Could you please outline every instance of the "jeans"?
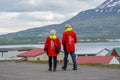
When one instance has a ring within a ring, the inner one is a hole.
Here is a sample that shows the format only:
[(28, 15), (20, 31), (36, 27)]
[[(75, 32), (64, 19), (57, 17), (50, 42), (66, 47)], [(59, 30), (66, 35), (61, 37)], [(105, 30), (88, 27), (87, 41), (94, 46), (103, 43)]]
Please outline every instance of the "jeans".
[(73, 64), (73, 68), (77, 68), (76, 59), (76, 57), (75, 52), (68, 52), (64, 51), (64, 63), (63, 67), (66, 68), (67, 68), (68, 60), (68, 54), (70, 53), (72, 60)]

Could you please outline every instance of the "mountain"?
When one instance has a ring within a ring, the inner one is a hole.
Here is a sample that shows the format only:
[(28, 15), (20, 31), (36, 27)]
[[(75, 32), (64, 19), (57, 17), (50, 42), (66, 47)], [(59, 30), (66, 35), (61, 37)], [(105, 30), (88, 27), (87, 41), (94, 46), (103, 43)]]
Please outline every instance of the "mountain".
[(120, 19), (120, 0), (108, 0), (104, 2), (99, 6), (94, 9), (89, 10), (81, 12), (77, 15), (71, 19), (65, 22), (66, 23), (72, 23), (73, 25), (74, 27), (75, 25), (75, 29), (80, 36), (81, 37), (96, 38), (120, 38), (120, 21), (119, 23)]
[(15, 33), (11, 33), (4, 35), (0, 35), (0, 38), (11, 38), (20, 37), (18, 38), (23, 37), (45, 37), (50, 33), (48, 32), (52, 29), (56, 29), (57, 33), (57, 35), (61, 37), (62, 33), (64, 30), (64, 25), (68, 23), (70, 23), (73, 27), (73, 28), (76, 32), (79, 38), (84, 39), (117, 39), (119, 38), (120, 40), (120, 0), (106, 0), (106, 1), (102, 3), (102, 4), (97, 7), (96, 8), (84, 11), (83, 11), (79, 13), (75, 16), (68, 20), (60, 24), (49, 25), (37, 28), (28, 29), (23, 31), (20, 31)]

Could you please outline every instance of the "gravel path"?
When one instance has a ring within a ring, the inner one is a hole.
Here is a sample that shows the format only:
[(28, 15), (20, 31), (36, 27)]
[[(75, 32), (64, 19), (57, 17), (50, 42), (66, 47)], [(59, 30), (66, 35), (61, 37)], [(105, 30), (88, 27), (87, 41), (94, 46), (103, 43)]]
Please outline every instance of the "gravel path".
[(38, 64), (26, 63), (22, 63), (6, 62), (0, 62), (0, 80), (120, 80), (120, 69), (111, 69), (103, 68), (87, 67), (79, 66), (78, 70), (76, 71), (72, 70), (72, 66), (70, 65), (68, 65), (68, 69), (65, 71), (61, 70), (61, 65), (58, 65), (57, 70), (56, 72), (52, 72), (48, 71), (48, 65), (46, 64)]

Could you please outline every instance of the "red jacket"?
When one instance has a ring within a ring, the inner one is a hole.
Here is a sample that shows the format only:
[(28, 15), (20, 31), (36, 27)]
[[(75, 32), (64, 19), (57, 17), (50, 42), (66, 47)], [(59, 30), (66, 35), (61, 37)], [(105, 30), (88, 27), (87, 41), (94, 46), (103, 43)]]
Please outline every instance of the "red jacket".
[(77, 42), (77, 38), (76, 33), (72, 30), (70, 31), (65, 31), (63, 34), (62, 41), (63, 49), (65, 46), (65, 50), (68, 52), (73, 51), (75, 51), (75, 43)]
[[(60, 41), (58, 37), (57, 38), (53, 40), (48, 36), (46, 39), (46, 41), (44, 47), (44, 51), (49, 53), (47, 53), (49, 57), (50, 56), (57, 56), (57, 54), (55, 50), (55, 45), (59, 47), (61, 49)], [(54, 42), (53, 43), (53, 41), (54, 41)], [(55, 44), (54, 45), (54, 43), (55, 43)]]

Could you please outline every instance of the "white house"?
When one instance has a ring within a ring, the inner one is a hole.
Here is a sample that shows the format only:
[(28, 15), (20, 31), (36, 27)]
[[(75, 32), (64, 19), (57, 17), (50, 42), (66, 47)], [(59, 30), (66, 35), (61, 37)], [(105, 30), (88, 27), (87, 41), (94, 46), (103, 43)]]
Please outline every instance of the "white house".
[(10, 58), (13, 59), (11, 58), (16, 58), (18, 54), (28, 51), (32, 49), (31, 47), (18, 47), (16, 48), (0, 48), (0, 57)]
[(111, 50), (109, 50), (105, 48), (105, 49), (102, 50), (97, 53), (96, 56), (106, 56), (109, 52)]

